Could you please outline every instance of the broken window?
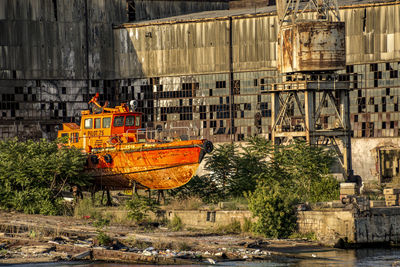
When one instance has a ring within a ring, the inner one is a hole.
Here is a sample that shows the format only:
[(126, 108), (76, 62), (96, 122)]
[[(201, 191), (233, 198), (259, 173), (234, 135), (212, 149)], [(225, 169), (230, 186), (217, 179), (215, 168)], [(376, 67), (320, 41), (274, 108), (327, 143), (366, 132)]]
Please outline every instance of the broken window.
[(399, 181), (395, 181), (399, 178), (399, 163), (400, 149), (396, 149), (390, 148), (392, 149), (380, 149), (378, 153), (379, 153), (380, 169), (380, 182), (382, 183), (397, 182)]
[(207, 216), (206, 221), (213, 222), (215, 222), (216, 214), (216, 212), (214, 211), (207, 211)]
[(226, 81), (216, 81), (216, 86), (217, 90), (219, 88), (226, 88)]
[(131, 22), (136, 20), (136, 13), (135, 2), (132, 0), (127, 0), (127, 9), (128, 17), (128, 21)]

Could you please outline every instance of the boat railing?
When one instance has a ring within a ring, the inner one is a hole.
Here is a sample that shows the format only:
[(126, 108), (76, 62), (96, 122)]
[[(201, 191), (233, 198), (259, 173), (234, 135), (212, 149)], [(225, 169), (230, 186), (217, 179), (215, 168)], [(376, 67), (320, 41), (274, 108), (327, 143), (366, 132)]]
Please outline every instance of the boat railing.
[(136, 129), (128, 129), (126, 132), (127, 135), (132, 135), (132, 134), (136, 135), (137, 142), (156, 141), (169, 141), (178, 139), (185, 140), (189, 140), (198, 138), (198, 136), (194, 134), (194, 130), (187, 127), (171, 127), (173, 128), (165, 129), (142, 128)]

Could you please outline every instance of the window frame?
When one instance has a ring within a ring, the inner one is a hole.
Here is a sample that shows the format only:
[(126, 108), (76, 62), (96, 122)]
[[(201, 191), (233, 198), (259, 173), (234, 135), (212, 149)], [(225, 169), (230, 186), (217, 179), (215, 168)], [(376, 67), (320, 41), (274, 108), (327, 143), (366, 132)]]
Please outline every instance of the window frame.
[[(113, 127), (123, 127), (125, 122), (125, 117), (127, 116), (122, 116), (124, 115), (120, 116), (115, 116), (113, 122)], [(122, 123), (121, 125), (116, 125), (115, 123), (117, 118), (119, 118), (122, 117), (123, 118)]]
[[(101, 129), (102, 127), (101, 122), (101, 118), (94, 118), (94, 126), (93, 124), (94, 128), (95, 129)], [(99, 127), (96, 127), (96, 121), (99, 121)]]
[[(136, 116), (134, 115), (127, 115), (125, 119), (125, 121), (124, 125), (128, 127), (130, 127), (135, 126), (136, 120)], [(133, 117), (133, 119), (132, 123), (128, 125), (127, 122), (129, 117), (130, 118)]]
[[(84, 121), (84, 129), (93, 129), (93, 118), (86, 118)], [(90, 121), (90, 127), (87, 127), (86, 121)]]
[[(110, 128), (111, 126), (112, 121), (112, 117), (104, 117), (102, 120), (102, 124), (103, 128)], [(109, 119), (108, 126), (109, 127), (105, 127), (106, 124), (104, 123), (106, 119)]]

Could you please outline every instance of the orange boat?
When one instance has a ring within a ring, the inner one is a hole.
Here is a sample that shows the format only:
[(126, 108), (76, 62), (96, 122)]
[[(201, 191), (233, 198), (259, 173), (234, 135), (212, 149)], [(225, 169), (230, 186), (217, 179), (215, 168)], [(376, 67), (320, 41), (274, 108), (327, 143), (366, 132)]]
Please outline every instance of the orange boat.
[(95, 185), (112, 189), (127, 189), (138, 183), (147, 189), (171, 189), (184, 185), (192, 178), (205, 155), (213, 150), (213, 144), (206, 140), (184, 140), (177, 138), (172, 141), (159, 140), (154, 137), (163, 133), (159, 130), (152, 131), (141, 128), (142, 113), (133, 111), (133, 104), (131, 110), (125, 103), (113, 108), (103, 107), (97, 102), (98, 94), (88, 103), (93, 105), (92, 110), (81, 111), (82, 115), (80, 126), (74, 123), (63, 123), (63, 130), (58, 131), (58, 137), (68, 137), (68, 146), (83, 149), (88, 155), (87, 171), (95, 178)]

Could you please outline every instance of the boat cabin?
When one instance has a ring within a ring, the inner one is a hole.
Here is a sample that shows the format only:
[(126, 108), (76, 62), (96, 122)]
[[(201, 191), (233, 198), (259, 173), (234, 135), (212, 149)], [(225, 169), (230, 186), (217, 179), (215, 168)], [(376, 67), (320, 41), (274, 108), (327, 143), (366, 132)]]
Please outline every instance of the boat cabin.
[(142, 113), (129, 111), (129, 108), (124, 104), (115, 108), (102, 107), (96, 102), (97, 98), (95, 97), (88, 103), (94, 103), (97, 107), (99, 112), (90, 112), (90, 110), (82, 111), (82, 114), (80, 126), (74, 123), (63, 123), (63, 129), (58, 132), (58, 138), (68, 137), (68, 145), (74, 147), (81, 148), (89, 152), (94, 148), (102, 148), (116, 145), (122, 143), (137, 142), (137, 132), (141, 127), (141, 119)]

